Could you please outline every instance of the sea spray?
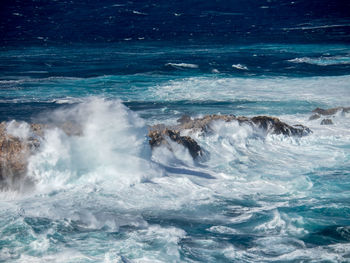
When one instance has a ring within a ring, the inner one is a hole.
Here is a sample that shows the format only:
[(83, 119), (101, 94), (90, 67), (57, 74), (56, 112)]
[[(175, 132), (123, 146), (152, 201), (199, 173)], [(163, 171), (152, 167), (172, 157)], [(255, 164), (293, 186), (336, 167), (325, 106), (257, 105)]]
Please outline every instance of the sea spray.
[(78, 105), (55, 111), (48, 116), (49, 121), (58, 124), (64, 123), (68, 121), (73, 122), (81, 134), (73, 136), (67, 135), (63, 130), (56, 128), (46, 129), (44, 140), (40, 152), (30, 158), (28, 176), (32, 178), (42, 187), (52, 189), (63, 187), (72, 184), (88, 182), (93, 184), (105, 182), (109, 185), (129, 185), (161, 174), (161, 172), (154, 170), (150, 162), (150, 152), (146, 135), (147, 131), (144, 121), (135, 114), (122, 105), (120, 101), (106, 100), (99, 98), (94, 98)]

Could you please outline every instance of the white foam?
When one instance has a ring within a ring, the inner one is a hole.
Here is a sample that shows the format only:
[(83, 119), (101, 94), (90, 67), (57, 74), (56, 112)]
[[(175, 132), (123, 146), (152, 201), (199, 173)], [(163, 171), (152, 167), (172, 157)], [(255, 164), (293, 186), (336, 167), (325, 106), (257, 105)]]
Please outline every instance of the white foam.
[(232, 228), (224, 226), (213, 226), (211, 227), (207, 230), (214, 233), (225, 234), (236, 234), (240, 232)]
[(131, 184), (158, 174), (151, 166), (149, 161), (150, 151), (145, 135), (147, 131), (144, 122), (137, 115), (130, 111), (118, 101), (106, 101), (102, 99), (91, 99), (70, 109), (56, 111), (51, 118), (60, 123), (67, 121), (72, 121), (81, 127), (83, 135), (79, 136), (68, 136), (61, 130), (56, 128), (47, 131), (39, 153), (31, 157), (28, 167), (28, 175), (36, 181), (38, 187), (51, 189), (55, 187), (64, 187), (67, 183), (106, 182), (107, 178), (115, 185)]
[(311, 26), (307, 26), (295, 27), (287, 28), (283, 28), (283, 30), (308, 30), (319, 29), (330, 28), (345, 27), (349, 27), (350, 25), (350, 24), (334, 24), (332, 25), (327, 25)]
[(295, 63), (304, 63), (316, 65), (321, 66), (339, 65), (343, 65), (350, 64), (350, 57), (346, 56), (334, 56), (330, 57), (319, 57), (315, 58), (307, 57), (296, 58), (288, 60), (288, 62)]
[(235, 68), (241, 70), (248, 70), (248, 67), (244, 65), (240, 64), (234, 64), (233, 63), (232, 68)]
[(335, 107), (348, 104), (350, 75), (345, 76), (317, 77), (294, 78), (288, 77), (268, 77), (242, 78), (232, 77), (228, 78), (222, 77), (218, 78), (214, 76), (208, 77), (192, 77), (179, 80), (173, 80), (166, 83), (155, 86), (149, 88), (148, 92), (144, 94), (144, 99), (148, 100), (171, 101), (187, 100), (194, 101), (205, 101), (209, 100), (224, 101), (235, 101), (239, 100), (256, 101), (275, 101), (284, 102), (293, 100), (298, 101), (302, 100), (311, 103), (322, 103), (331, 107)]
[(196, 64), (184, 63), (166, 63), (165, 66), (169, 66), (177, 68), (190, 68), (194, 69), (200, 67)]
[(31, 135), (30, 126), (25, 122), (18, 122), (13, 120), (8, 123), (6, 129), (7, 133), (16, 137), (18, 137), (22, 139), (26, 139)]
[(133, 11), (132, 10), (133, 14), (142, 15), (147, 15), (147, 13), (142, 12), (134, 10)]

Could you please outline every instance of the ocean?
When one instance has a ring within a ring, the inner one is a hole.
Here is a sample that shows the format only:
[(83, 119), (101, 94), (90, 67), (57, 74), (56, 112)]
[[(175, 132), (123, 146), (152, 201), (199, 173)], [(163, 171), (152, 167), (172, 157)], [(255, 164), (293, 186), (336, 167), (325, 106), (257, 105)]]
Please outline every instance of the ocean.
[[(350, 106), (350, 4), (340, 1), (180, 1), (174, 3), (159, 1), (30, 1), (2, 2), (0, 14), (0, 120), (7, 123), (7, 132), (20, 138), (28, 138), (29, 123), (49, 124), (40, 140), (40, 148), (28, 158), (26, 176), (34, 183), (20, 182), (21, 188), (0, 190), (0, 262), (323, 262), (350, 262), (350, 111), (340, 110), (328, 116), (312, 120), (313, 110)], [(290, 125), (301, 124), (311, 129), (312, 133), (302, 137), (260, 132), (248, 125), (231, 122), (213, 121), (208, 134), (194, 130), (181, 131), (195, 140), (204, 151), (202, 158), (193, 159), (186, 148), (178, 144), (151, 148), (147, 134), (150, 127), (157, 124), (174, 125), (181, 116), (188, 115), (194, 119), (211, 114), (245, 116), (273, 116)], [(82, 129), (78, 136), (67, 135), (59, 126), (66, 122), (74, 122)], [(332, 125), (322, 125), (324, 118), (332, 120)]]

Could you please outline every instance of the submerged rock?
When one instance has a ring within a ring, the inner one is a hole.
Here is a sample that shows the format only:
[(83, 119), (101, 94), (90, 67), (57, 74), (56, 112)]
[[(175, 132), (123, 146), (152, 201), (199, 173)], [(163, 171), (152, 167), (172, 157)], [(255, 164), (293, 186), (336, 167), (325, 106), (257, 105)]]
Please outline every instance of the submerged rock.
[(333, 121), (330, 119), (323, 119), (320, 124), (323, 125), (333, 125)]
[(318, 114), (312, 114), (314, 115), (310, 116), (309, 120), (315, 120), (320, 118), (321, 116)]

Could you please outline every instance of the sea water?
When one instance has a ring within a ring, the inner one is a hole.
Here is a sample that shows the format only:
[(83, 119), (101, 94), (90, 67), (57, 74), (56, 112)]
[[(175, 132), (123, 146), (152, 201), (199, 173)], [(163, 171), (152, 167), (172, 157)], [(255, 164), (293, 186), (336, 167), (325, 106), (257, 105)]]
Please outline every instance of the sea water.
[[(22, 184), (20, 190), (0, 191), (0, 262), (346, 262), (350, 261), (350, 115), (340, 112), (330, 117), (334, 125), (320, 125), (321, 119), (309, 120), (313, 109), (350, 106), (350, 46), (345, 43), (292, 43), (288, 44), (270, 43), (260, 35), (251, 43), (194, 41), (173, 43), (165, 40), (124, 39), (120, 42), (107, 43), (56, 43), (47, 45), (27, 44), (5, 45), (0, 51), (0, 121), (17, 120), (21, 125), (8, 125), (8, 132), (22, 138), (28, 137), (28, 123), (50, 123), (59, 125), (67, 121), (78, 123), (82, 131), (81, 136), (69, 136), (59, 128), (46, 128), (39, 150), (28, 159), (27, 176), (34, 184)], [(174, 124), (184, 113), (194, 118), (210, 114), (231, 114), (250, 117), (260, 115), (274, 116), (289, 124), (303, 124), (314, 132), (302, 138), (258, 133), (249, 126), (217, 121), (211, 124), (212, 133), (189, 132), (190, 136), (196, 140), (204, 151), (204, 157), (194, 160), (186, 149), (174, 143), (172, 152), (164, 146), (151, 150), (147, 138), (148, 127), (157, 123)], [(289, 26), (292, 35), (296, 29), (309, 32), (316, 25)], [(148, 16), (149, 12), (135, 9), (134, 16)], [(237, 16), (217, 11), (206, 16)], [(126, 8), (123, 2), (113, 8)], [(173, 19), (184, 14), (176, 11)]]

